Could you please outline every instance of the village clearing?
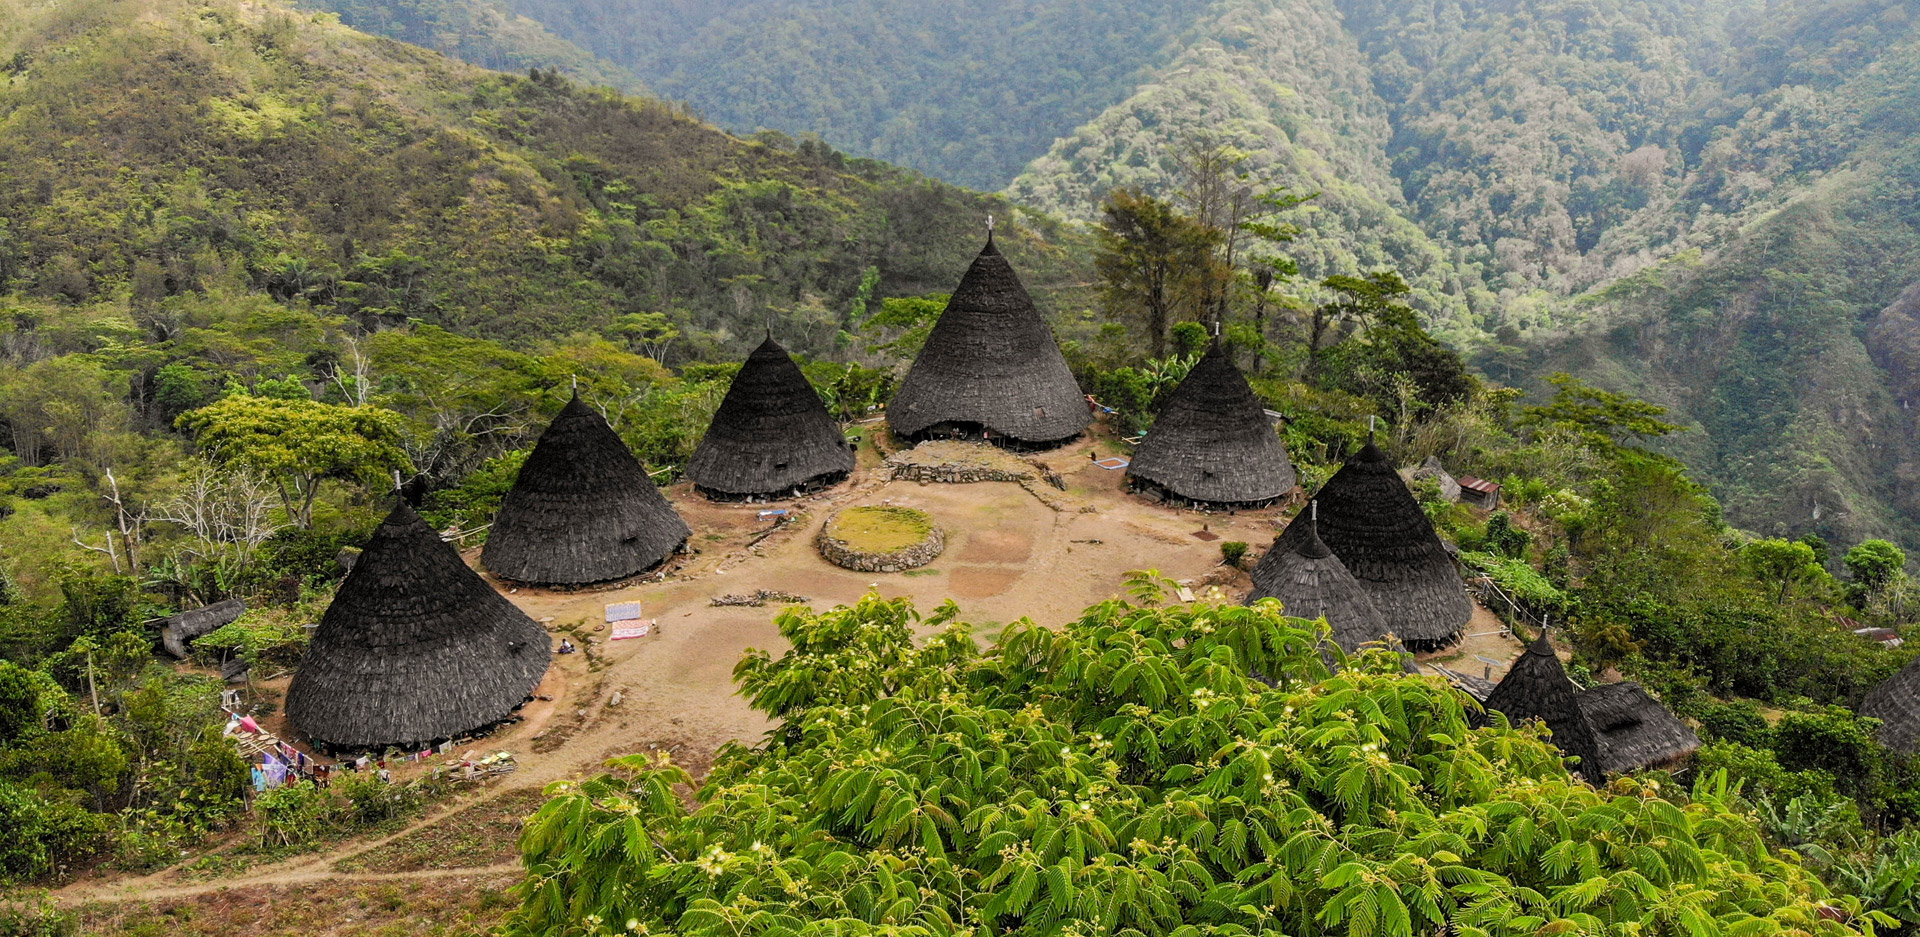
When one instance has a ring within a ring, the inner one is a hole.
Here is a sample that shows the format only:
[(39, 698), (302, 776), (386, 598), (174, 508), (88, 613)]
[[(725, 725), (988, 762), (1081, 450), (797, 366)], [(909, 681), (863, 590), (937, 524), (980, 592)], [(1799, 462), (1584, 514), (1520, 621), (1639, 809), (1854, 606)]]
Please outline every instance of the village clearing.
[[(499, 893), (515, 876), (512, 845), (519, 821), (548, 783), (596, 772), (608, 757), (635, 752), (663, 753), (699, 776), (727, 742), (756, 743), (772, 725), (735, 693), (731, 669), (750, 647), (780, 653), (787, 648), (772, 620), (784, 603), (714, 606), (714, 598), (770, 592), (802, 596), (817, 610), (854, 601), (867, 592), (910, 599), (924, 615), (951, 598), (984, 643), (1021, 616), (1050, 627), (1073, 621), (1086, 606), (1121, 594), (1128, 571), (1152, 567), (1199, 600), (1239, 601), (1251, 587), (1246, 572), (1222, 566), (1221, 542), (1249, 542), (1249, 570), (1301, 503), (1226, 514), (1169, 509), (1126, 493), (1123, 472), (1093, 463), (1116, 452), (1114, 440), (1099, 434), (1030, 458), (1056, 472), (1064, 491), (1024, 458), (982, 447), (933, 444), (948, 463), (975, 450), (981, 463), (1002, 472), (1027, 471), (1032, 479), (953, 484), (895, 479), (871, 437), (885, 434), (878, 423), (862, 426), (859, 464), (849, 481), (809, 496), (772, 502), (710, 503), (683, 483), (665, 492), (694, 530), (687, 554), (654, 572), (609, 587), (568, 591), (496, 585), (508, 598), (582, 653), (559, 655), (518, 721), (460, 749), (512, 752), (518, 767), (394, 833), (208, 879), (177, 866), (148, 875), (86, 878), (55, 893), (63, 907), (81, 908), (87, 934), (295, 933), (325, 935), (482, 933), (508, 909)], [(832, 565), (819, 556), (813, 540), (833, 512), (861, 504), (922, 510), (947, 534), (946, 552), (923, 568), (897, 573), (854, 573)], [(1438, 654), (1454, 670), (1481, 675), (1480, 658), (1508, 661), (1522, 648), (1481, 608), (1469, 627), (1468, 645)], [(604, 619), (607, 605), (636, 601), (654, 625), (646, 637), (614, 641)], [(396, 769), (396, 781), (428, 768), (425, 762)], [(266, 728), (285, 734), (284, 716), (276, 714)], [(284, 691), (284, 679), (266, 685), (267, 692)], [(405, 893), (397, 904), (381, 896)]]

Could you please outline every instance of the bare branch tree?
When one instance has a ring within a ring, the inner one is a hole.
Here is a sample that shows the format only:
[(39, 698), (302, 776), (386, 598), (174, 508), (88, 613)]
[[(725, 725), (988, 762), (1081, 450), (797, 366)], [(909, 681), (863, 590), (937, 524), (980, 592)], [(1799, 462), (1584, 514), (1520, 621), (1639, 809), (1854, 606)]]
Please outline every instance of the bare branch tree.
[[(129, 507), (112, 470), (104, 472), (108, 490), (100, 496), (113, 508), (113, 524), (115, 529), (106, 533), (103, 547), (84, 542), (80, 538), (77, 527), (72, 529), (72, 541), (82, 548), (108, 556), (117, 574), (138, 574), (140, 567), (140, 547), (143, 541), (144, 528), (150, 513), (145, 507), (138, 510)], [(115, 532), (119, 535), (118, 547), (115, 541)]]

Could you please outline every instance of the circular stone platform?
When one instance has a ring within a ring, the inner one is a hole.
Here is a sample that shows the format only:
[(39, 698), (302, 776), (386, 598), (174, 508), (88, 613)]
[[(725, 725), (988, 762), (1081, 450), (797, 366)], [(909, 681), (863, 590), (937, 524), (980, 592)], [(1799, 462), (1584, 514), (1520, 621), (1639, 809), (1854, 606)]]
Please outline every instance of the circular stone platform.
[(923, 566), (938, 557), (944, 549), (944, 534), (926, 513), (908, 508), (888, 506), (859, 506), (843, 510), (830, 517), (822, 527), (816, 542), (823, 557), (838, 566), (860, 572), (895, 572)]

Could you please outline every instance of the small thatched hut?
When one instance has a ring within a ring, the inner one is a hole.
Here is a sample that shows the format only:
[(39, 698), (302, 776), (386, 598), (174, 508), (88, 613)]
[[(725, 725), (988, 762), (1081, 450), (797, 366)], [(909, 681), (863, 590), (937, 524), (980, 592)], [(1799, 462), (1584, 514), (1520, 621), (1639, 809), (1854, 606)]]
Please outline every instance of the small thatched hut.
[(1441, 497), (1449, 503), (1457, 502), (1462, 498), (1461, 485), (1452, 475), (1447, 472), (1437, 456), (1429, 456), (1421, 466), (1410, 473), (1410, 479), (1416, 481), (1431, 479), (1438, 485)]
[(685, 543), (692, 531), (660, 493), (632, 453), (601, 415), (574, 395), (538, 440), (496, 515), (481, 557), (482, 566), (504, 579), (530, 583), (575, 585), (620, 579), (659, 564)]
[[(1403, 481), (1380, 450), (1370, 442), (1332, 477), (1315, 496), (1318, 506), (1317, 535), (1369, 592), (1374, 605), (1410, 650), (1433, 651), (1457, 641), (1472, 613), (1472, 605), (1453, 560)], [(1298, 549), (1309, 528), (1293, 523), (1279, 536), (1269, 556)]]
[(332, 749), (358, 750), (424, 743), (466, 734), (508, 718), (538, 683), (551, 660), (546, 632), (481, 579), (404, 501), (381, 524), (319, 623), (284, 702), (291, 722), (313, 740)]
[(684, 471), (700, 493), (712, 499), (731, 501), (778, 495), (830, 485), (844, 479), (854, 467), (855, 453), (813, 388), (786, 350), (770, 336), (744, 362)]
[(1572, 683), (1544, 632), (1515, 663), (1485, 700), (1485, 708), (1505, 714), (1514, 725), (1535, 718), (1547, 724), (1557, 748), (1580, 759), (1579, 770), (1590, 780), (1600, 784), (1608, 775), (1677, 763), (1701, 746), (1697, 735), (1636, 683), (1620, 683), (1581, 690)]
[(1881, 720), (1882, 724), (1878, 734), (1880, 741), (1890, 748), (1909, 753), (1920, 750), (1920, 659), (1916, 659), (1868, 692), (1859, 710), (1862, 715)]
[(1306, 533), (1283, 550), (1278, 541), (1251, 574), (1254, 586), (1245, 603), (1250, 604), (1265, 598), (1278, 598), (1288, 615), (1309, 619), (1326, 618), (1331, 628), (1331, 639), (1349, 654), (1357, 651), (1362, 645), (1383, 640), (1389, 633), (1388, 621), (1375, 607), (1366, 588), (1358, 582), (1317, 535), (1310, 508), (1289, 525), (1307, 527)]
[(232, 598), (174, 615), (166, 619), (161, 628), (161, 638), (164, 649), (176, 658), (184, 659), (189, 656), (191, 642), (238, 619), (247, 609), (242, 599)]
[(999, 253), (990, 234), (986, 245), (965, 274), (887, 409), (889, 425), (896, 434), (914, 440), (956, 437), (983, 438), (1021, 448), (1050, 448), (1078, 436), (1091, 420), (1089, 408), (1048, 327), (1009, 262)]
[(1295, 487), (1296, 478), (1285, 447), (1268, 417), (1264, 406), (1221, 343), (1216, 341), (1178, 386), (1166, 396), (1145, 439), (1137, 447), (1128, 470), (1128, 485), (1151, 495), (1227, 508), (1266, 506)]

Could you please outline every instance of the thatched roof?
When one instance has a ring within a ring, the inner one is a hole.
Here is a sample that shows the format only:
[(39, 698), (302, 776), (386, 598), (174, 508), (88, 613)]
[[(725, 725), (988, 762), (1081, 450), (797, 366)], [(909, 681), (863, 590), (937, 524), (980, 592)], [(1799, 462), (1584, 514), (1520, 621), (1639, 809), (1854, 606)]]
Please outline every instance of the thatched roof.
[(1591, 779), (1600, 779), (1598, 738), (1582, 714), (1577, 698), (1581, 690), (1572, 683), (1544, 631), (1513, 664), (1485, 701), (1485, 709), (1502, 712), (1514, 726), (1535, 719), (1544, 722), (1552, 734), (1553, 743), (1565, 753), (1580, 758), (1580, 770)]
[(1869, 691), (1865, 696), (1860, 709), (1861, 715), (1879, 719), (1883, 723), (1877, 735), (1881, 742), (1890, 748), (1910, 753), (1920, 749), (1920, 657)]
[(1009, 262), (998, 251), (991, 238), (965, 274), (888, 407), (888, 421), (894, 432), (915, 439), (946, 425), (984, 429), (1001, 438), (1032, 444), (1060, 443), (1078, 435), (1092, 420), (1086, 402), (1050, 331)]
[(539, 682), (549, 663), (549, 640), (542, 628), (488, 585), (410, 508), (401, 502), (381, 524), (320, 621), (286, 697), (286, 710), (293, 724), (316, 741), (333, 748), (364, 749), (452, 738), (507, 718)]
[(1254, 587), (1247, 600), (1248, 605), (1264, 598), (1278, 598), (1288, 615), (1310, 619), (1325, 617), (1331, 627), (1331, 639), (1349, 654), (1357, 651), (1361, 646), (1387, 637), (1389, 624), (1373, 604), (1366, 588), (1360, 584), (1313, 531), (1314, 523), (1308, 512), (1303, 512), (1289, 525), (1307, 527), (1305, 534), (1283, 549), (1278, 541), (1251, 573)]
[(853, 450), (817, 394), (786, 350), (770, 336), (750, 355), (735, 378), (683, 473), (705, 494), (722, 498), (775, 494), (839, 480), (852, 470), (855, 459)]
[[(1437, 649), (1458, 639), (1473, 611), (1456, 566), (1421, 509), (1382, 452), (1370, 442), (1314, 495), (1319, 505), (1318, 535), (1358, 581), (1368, 588), (1375, 608), (1385, 617), (1391, 630), (1416, 652)], [(1308, 530), (1295, 523), (1282, 533), (1272, 549), (1281, 552), (1296, 549)]]
[(1545, 722), (1560, 750), (1580, 759), (1579, 770), (1596, 784), (1611, 775), (1674, 762), (1701, 747), (1696, 734), (1636, 683), (1626, 682), (1581, 690), (1572, 683), (1544, 633), (1526, 651), (1484, 701), (1487, 709), (1503, 712), (1514, 725), (1534, 718)]
[(1461, 495), (1461, 485), (1452, 475), (1447, 472), (1437, 456), (1429, 456), (1421, 466), (1410, 473), (1410, 478), (1415, 481), (1429, 478), (1434, 479), (1439, 487), (1441, 496), (1448, 502), (1459, 502)]
[(237, 597), (180, 613), (166, 619), (162, 626), (161, 633), (163, 647), (176, 658), (187, 659), (192, 641), (238, 619), (247, 610), (244, 602)]
[(667, 558), (687, 540), (691, 531), (650, 480), (642, 466), (605, 420), (575, 396), (559, 413), (535, 445), (494, 520), (480, 561), (488, 570), (505, 579), (541, 584), (580, 584), (615, 580), (647, 569)]
[(1226, 505), (1265, 505), (1295, 487), (1296, 477), (1286, 450), (1259, 399), (1222, 345), (1217, 341), (1162, 403), (1150, 431), (1136, 449), (1127, 473), (1130, 480), (1154, 484), (1183, 499)]
[(1687, 756), (1702, 746), (1698, 736), (1637, 683), (1624, 682), (1594, 687), (1581, 693), (1578, 702), (1599, 743), (1598, 769), (1601, 776), (1669, 764)]

